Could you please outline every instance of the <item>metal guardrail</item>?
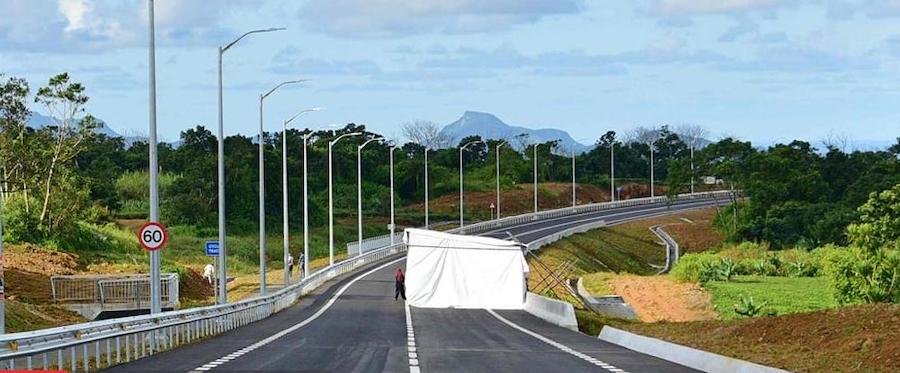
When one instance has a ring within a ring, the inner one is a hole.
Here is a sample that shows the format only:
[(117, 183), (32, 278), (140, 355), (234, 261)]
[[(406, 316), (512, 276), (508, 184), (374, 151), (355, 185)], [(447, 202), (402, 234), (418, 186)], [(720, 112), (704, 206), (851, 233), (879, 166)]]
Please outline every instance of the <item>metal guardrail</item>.
[(266, 296), (260, 296), (234, 303), (116, 319), (90, 322), (73, 325), (27, 332), (0, 335), (0, 369), (14, 369), (18, 367), (28, 369), (67, 369), (72, 372), (94, 370), (141, 358), (231, 330), (265, 318), (292, 305), (299, 299), (332, 278), (351, 272), (365, 265), (379, 262), (405, 251), (405, 245), (399, 244), (377, 250), (339, 262), (319, 270), (297, 283)]
[(526, 247), (526, 252), (534, 251), (559, 240), (575, 234), (587, 232), (588, 231), (606, 226), (606, 222), (601, 220), (580, 225), (562, 231), (556, 232), (528, 243)]
[[(391, 237), (390, 233), (385, 235), (377, 236), (366, 238), (362, 240), (362, 249), (359, 248), (359, 242), (355, 241), (346, 244), (349, 257), (354, 257), (366, 252), (385, 247), (391, 245)], [(402, 242), (403, 235), (402, 231), (394, 234), (394, 243)]]
[(719, 199), (732, 196), (732, 191), (714, 191), (689, 194), (691, 193), (680, 194), (673, 199), (663, 196), (631, 199), (612, 202), (606, 202), (575, 206), (508, 217), (469, 225), (462, 228), (457, 228), (447, 231), (451, 233), (468, 234), (478, 234), (539, 220), (556, 218), (573, 215), (620, 208), (644, 205), (663, 204), (676, 201)]
[[(0, 367), (11, 369), (18, 367), (29, 369), (39, 367), (44, 369), (53, 368), (88, 371), (110, 366), (148, 356), (205, 338), (217, 335), (265, 318), (292, 305), (300, 298), (334, 277), (351, 272), (365, 265), (382, 261), (406, 251), (406, 246), (402, 243), (364, 253), (319, 270), (297, 283), (266, 296), (260, 296), (234, 303), (116, 319), (91, 322), (34, 331), (0, 335)], [(665, 203), (669, 201), (665, 196), (592, 204), (545, 211), (478, 223), (450, 230), (451, 233), (476, 234), (537, 220), (632, 206)], [(730, 191), (678, 195), (677, 200), (709, 199), (731, 196)]]
[(664, 267), (656, 274), (663, 274), (669, 272), (680, 256), (680, 249), (678, 244), (668, 233), (664, 231), (660, 225), (655, 225), (649, 228), (649, 229), (661, 239), (662, 239), (666, 246), (666, 262)]
[[(96, 304), (102, 306), (109, 304), (135, 303), (137, 309), (143, 305), (149, 306), (150, 297), (149, 293), (150, 283), (150, 277), (146, 274), (123, 276), (105, 275), (101, 276), (91, 275), (52, 276), (50, 280), (53, 300), (56, 303), (79, 304)], [(179, 302), (179, 276), (174, 273), (165, 273), (160, 276), (163, 307), (175, 307)]]

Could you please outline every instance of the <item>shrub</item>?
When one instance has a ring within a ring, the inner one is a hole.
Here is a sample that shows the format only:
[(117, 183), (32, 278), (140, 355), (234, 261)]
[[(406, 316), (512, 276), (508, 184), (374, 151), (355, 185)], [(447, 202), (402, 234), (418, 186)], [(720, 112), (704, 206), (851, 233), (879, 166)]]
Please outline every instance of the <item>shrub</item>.
[(725, 278), (725, 281), (730, 281), (737, 273), (738, 268), (735, 262), (730, 259), (726, 258), (722, 258), (722, 259), (718, 266), (718, 272), (721, 278)]
[(879, 302), (900, 302), (900, 244), (896, 243), (893, 248), (885, 248), (874, 253), (858, 247), (843, 248), (827, 256), (826, 272), (837, 301), (842, 304), (874, 303)]
[(780, 253), (782, 264), (782, 268), (779, 269), (782, 274), (786, 276), (797, 277), (811, 277), (817, 274), (819, 269), (814, 262), (812, 255), (807, 251), (803, 249), (791, 249)]
[(675, 280), (682, 282), (703, 282), (701, 279), (707, 280), (718, 275), (713, 273), (717, 271), (720, 259), (713, 252), (705, 252), (703, 253), (692, 253), (681, 256), (672, 269), (671, 274)]

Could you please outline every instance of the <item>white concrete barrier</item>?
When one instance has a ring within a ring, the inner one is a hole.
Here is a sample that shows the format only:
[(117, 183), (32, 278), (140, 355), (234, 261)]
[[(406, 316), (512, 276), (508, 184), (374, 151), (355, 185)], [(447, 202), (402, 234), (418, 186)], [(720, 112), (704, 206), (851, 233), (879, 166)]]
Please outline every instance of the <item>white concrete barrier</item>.
[(764, 373), (787, 373), (787, 371), (708, 352), (653, 338), (643, 336), (608, 326), (604, 326), (598, 338), (607, 342), (622, 346), (629, 349), (705, 372)]
[(562, 301), (544, 297), (534, 293), (527, 292), (524, 310), (529, 313), (550, 323), (569, 329), (577, 331), (578, 326), (574, 308), (572, 304)]

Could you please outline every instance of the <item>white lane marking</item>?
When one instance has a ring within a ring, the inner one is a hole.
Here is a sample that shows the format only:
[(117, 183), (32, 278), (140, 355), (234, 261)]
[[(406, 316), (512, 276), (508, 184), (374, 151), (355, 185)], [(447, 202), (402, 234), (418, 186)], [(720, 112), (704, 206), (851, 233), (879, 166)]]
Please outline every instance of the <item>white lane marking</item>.
[(405, 312), (408, 336), (408, 349), (410, 373), (420, 373), (419, 361), (418, 360), (418, 355), (416, 351), (415, 335), (412, 320), (410, 308), (408, 302), (405, 302)]
[(501, 316), (492, 310), (488, 309), (486, 311), (499, 320), (509, 326), (531, 336), (567, 353), (577, 357), (591, 364), (602, 367), (604, 369), (618, 373), (627, 373), (627, 372), (614, 366), (573, 349), (544, 336), (516, 324)]
[[(303, 327), (315, 320), (328, 310), (347, 289), (361, 279), (371, 274), (405, 259), (405, 257), (401, 257), (362, 274), (352, 280), (346, 284), (331, 297), (326, 304), (321, 307), (318, 311), (308, 318), (298, 323), (291, 327), (248, 346), (213, 361), (189, 372), (208, 371), (233, 359), (253, 351)], [(228, 357), (235, 356), (232, 358)]]

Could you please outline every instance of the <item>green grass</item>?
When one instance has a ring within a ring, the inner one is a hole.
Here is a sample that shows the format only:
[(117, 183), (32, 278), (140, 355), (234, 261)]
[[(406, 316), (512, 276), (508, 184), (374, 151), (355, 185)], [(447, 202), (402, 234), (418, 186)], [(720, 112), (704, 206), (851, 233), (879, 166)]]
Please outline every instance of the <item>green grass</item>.
[(571, 236), (542, 249), (539, 254), (542, 257), (546, 256), (557, 257), (558, 261), (565, 261), (574, 260), (577, 268), (585, 273), (602, 272), (612, 272), (617, 273), (624, 272), (645, 275), (654, 273), (658, 271), (649, 264), (662, 264), (665, 260), (663, 248), (645, 235), (640, 231), (631, 231), (623, 226), (599, 229)]
[(752, 297), (755, 303), (767, 302), (764, 310), (774, 310), (778, 315), (813, 311), (837, 307), (829, 288), (827, 279), (823, 277), (783, 277), (761, 276), (738, 276), (730, 282), (716, 281), (707, 283), (705, 287), (712, 295), (715, 308), (723, 319), (734, 319), (739, 317), (734, 310), (734, 305), (741, 303), (741, 296)]
[(616, 275), (608, 272), (597, 272), (588, 274), (582, 277), (585, 289), (592, 295), (608, 295), (613, 294), (613, 290), (609, 282)]

